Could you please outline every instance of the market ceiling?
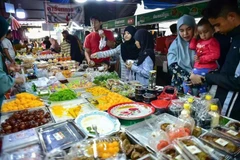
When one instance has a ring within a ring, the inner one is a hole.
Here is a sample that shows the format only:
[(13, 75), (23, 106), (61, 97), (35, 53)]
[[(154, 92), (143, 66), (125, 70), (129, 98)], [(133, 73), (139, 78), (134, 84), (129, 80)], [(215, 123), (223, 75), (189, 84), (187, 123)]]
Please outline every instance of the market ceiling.
[[(118, 1), (114, 2), (108, 2), (104, 1), (100, 2), (96, 2), (96, 0), (92, 0), (90, 1), (82, 4), (80, 5), (84, 5), (85, 19), (85, 24), (89, 26), (89, 18), (94, 15), (97, 15), (101, 17), (103, 21), (106, 21), (123, 17), (134, 15), (135, 11), (137, 7), (137, 3), (141, 3), (141, 0), (124, 0), (121, 2)], [(45, 19), (44, 4), (44, 0), (10, 0), (10, 3), (14, 4), (15, 9), (18, 8), (18, 4), (21, 4), (21, 8), (23, 8), (26, 12), (26, 19), (24, 20), (41, 20)], [(9, 3), (9, 0), (0, 0), (0, 11), (1, 15), (5, 17), (9, 17), (9, 14), (5, 13), (4, 1)], [(50, 0), (51, 2), (68, 3), (74, 3), (74, 0)]]
[[(120, 1), (116, 0), (115, 2), (106, 2), (106, 0), (101, 0), (103, 1), (98, 2), (95, 0), (86, 0), (88, 1), (80, 5), (84, 5), (85, 19), (85, 24), (89, 26), (89, 18), (93, 15), (98, 15), (104, 21), (106, 21), (134, 15), (138, 3), (141, 3), (141, 0), (124, 0)], [(17, 7), (18, 9), (18, 4), (21, 4), (21, 6), (26, 12), (26, 19), (24, 20), (45, 20), (44, 3), (45, 0), (1, 0), (0, 5), (0, 11), (1, 15), (7, 18), (10, 15), (5, 13), (4, 1), (5, 2), (6, 2), (14, 4), (16, 10)], [(150, 9), (157, 8), (167, 8), (175, 6), (180, 3), (183, 3), (191, 1), (197, 1), (195, 0), (143, 0), (146, 8)], [(75, 0), (49, 0), (50, 2), (59, 3), (75, 3)]]

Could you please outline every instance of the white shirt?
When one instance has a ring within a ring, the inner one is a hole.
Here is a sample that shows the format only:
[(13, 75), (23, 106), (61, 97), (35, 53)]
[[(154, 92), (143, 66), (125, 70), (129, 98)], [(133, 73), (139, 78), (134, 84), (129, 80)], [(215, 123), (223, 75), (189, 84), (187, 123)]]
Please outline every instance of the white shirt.
[(2, 48), (4, 49), (8, 49), (8, 51), (12, 59), (15, 60), (15, 52), (12, 44), (10, 40), (6, 38), (4, 38), (4, 40), (2, 42)]

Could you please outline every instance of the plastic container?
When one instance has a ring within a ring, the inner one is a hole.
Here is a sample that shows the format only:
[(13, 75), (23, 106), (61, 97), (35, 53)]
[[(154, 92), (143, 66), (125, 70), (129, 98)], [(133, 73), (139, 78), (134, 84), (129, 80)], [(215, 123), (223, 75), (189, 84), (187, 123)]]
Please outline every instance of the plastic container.
[(226, 128), (227, 127), (234, 130), (238, 132), (240, 132), (240, 122), (234, 121), (230, 121), (230, 122), (226, 124)]
[(36, 143), (40, 142), (39, 141), (38, 136), (35, 130), (36, 129), (27, 129), (29, 130), (22, 131), (15, 133), (4, 136), (2, 141), (3, 145), (2, 148), (3, 152), (6, 152), (16, 150), (19, 148), (23, 148), (23, 147)]
[(217, 135), (213, 133), (208, 132), (199, 137), (203, 141), (207, 144), (216, 149), (217, 149), (222, 152), (229, 155), (234, 157), (239, 155), (240, 151), (240, 149), (239, 145), (234, 142), (230, 140), (225, 138), (225, 137), (218, 134)]
[(150, 147), (154, 149), (155, 152), (157, 152), (163, 148), (164, 148), (170, 144), (170, 142), (167, 134), (166, 133), (166, 132), (160, 130), (158, 131), (154, 131), (149, 135), (148, 139), (148, 143)]
[(124, 153), (122, 146), (122, 141), (117, 137), (104, 137), (100, 138), (97, 138), (86, 140), (80, 143), (78, 143), (71, 147), (70, 150), (69, 155), (71, 155), (71, 158), (82, 157), (86, 157), (96, 159), (96, 158), (103, 159), (113, 159), (117, 157), (125, 158), (126, 160), (126, 156)]
[(169, 110), (171, 114), (177, 117), (182, 113), (180, 112), (184, 109), (183, 108), (184, 101), (177, 99), (176, 100), (172, 100), (169, 106)]
[(196, 160), (219, 160), (219, 157), (218, 157), (210, 152), (205, 148), (203, 143), (196, 138), (191, 136), (188, 137), (180, 138), (175, 141), (174, 140), (174, 144), (178, 145), (187, 155), (191, 160), (193, 159)]
[(213, 131), (214, 132), (217, 134), (221, 134), (225, 136), (227, 137), (225, 138), (229, 138), (237, 142), (238, 143), (240, 143), (240, 133), (236, 131), (226, 127), (220, 126), (218, 126), (214, 128)]
[(157, 157), (160, 159), (173, 160), (177, 159), (175, 160), (190, 160), (187, 156), (177, 145), (172, 145), (172, 144), (164, 148), (157, 153)]

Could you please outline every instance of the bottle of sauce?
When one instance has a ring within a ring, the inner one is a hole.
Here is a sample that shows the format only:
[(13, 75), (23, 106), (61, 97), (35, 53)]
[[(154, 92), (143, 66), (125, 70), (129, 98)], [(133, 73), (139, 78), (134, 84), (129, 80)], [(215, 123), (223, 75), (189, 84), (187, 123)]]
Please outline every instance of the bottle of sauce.
[(181, 119), (186, 122), (185, 125), (186, 128), (190, 129), (191, 133), (192, 132), (195, 126), (195, 122), (193, 118), (191, 117), (190, 112), (190, 105), (189, 103), (185, 103), (184, 106), (184, 108), (181, 113), (179, 117), (179, 119)]
[(218, 106), (216, 105), (211, 105), (210, 108), (210, 112), (209, 113), (211, 116), (211, 128), (213, 128), (219, 125), (219, 120), (220, 116), (218, 112)]

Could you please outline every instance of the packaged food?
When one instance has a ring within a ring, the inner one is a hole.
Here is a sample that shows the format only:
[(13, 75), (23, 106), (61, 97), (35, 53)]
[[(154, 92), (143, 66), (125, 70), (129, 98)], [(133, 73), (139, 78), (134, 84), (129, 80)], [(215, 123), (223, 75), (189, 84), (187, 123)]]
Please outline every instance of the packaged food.
[(216, 127), (212, 130), (217, 133), (219, 133), (225, 135), (225, 136), (230, 138), (238, 142), (239, 144), (240, 142), (240, 133), (236, 131), (225, 127), (219, 126)]
[(69, 120), (67, 121), (39, 128), (38, 131), (38, 133), (44, 152), (50, 152), (55, 149), (64, 149), (68, 148), (72, 145), (76, 143), (85, 139), (86, 137), (86, 135), (77, 128), (73, 121)]
[(227, 154), (234, 156), (238, 155), (240, 151), (240, 149), (239, 145), (234, 142), (230, 140), (225, 138), (222, 136), (218, 134), (218, 135), (208, 132), (207, 133), (201, 136), (200, 135), (200, 139), (204, 141), (207, 145), (208, 144), (213, 147), (220, 150), (221, 151)]
[(174, 160), (172, 159), (176, 160), (174, 159), (179, 160), (190, 160), (186, 155), (186, 154), (181, 151), (179, 153), (180, 148), (179, 147), (177, 151), (176, 147), (178, 146), (175, 146), (171, 144), (171, 145), (168, 146), (160, 150), (157, 154), (157, 155), (159, 159)]
[(119, 138), (115, 137), (104, 137), (100, 138), (96, 138), (84, 141), (73, 146), (70, 150), (70, 154), (71, 154), (73, 158), (80, 155), (85, 156), (89, 158), (96, 158), (105, 159), (117, 157), (126, 157), (123, 151), (122, 144), (121, 140)]
[(10, 152), (4, 152), (2, 156), (1, 155), (2, 160), (42, 160), (44, 156), (44, 155), (41, 148), (39, 144), (34, 144), (18, 149), (15, 150)]
[(137, 143), (135, 140), (125, 133), (123, 132), (121, 132), (116, 135), (121, 139), (122, 143), (122, 146), (125, 153), (127, 157), (127, 158), (131, 159), (131, 157), (137, 158), (141, 158), (140, 159), (145, 156), (149, 153), (146, 149), (146, 148), (138, 144)]
[(180, 138), (175, 141), (174, 143), (178, 145), (188, 156), (190, 159), (203, 160), (210, 160), (214, 159), (218, 160), (218, 157), (212, 154), (207, 150), (205, 149), (203, 145), (197, 138), (190, 136), (188, 137)]
[(38, 143), (38, 136), (35, 130), (36, 129), (27, 129), (29, 130), (22, 131), (15, 133), (4, 136), (2, 141), (3, 145), (2, 148), (3, 152), (5, 152), (15, 150), (18, 148), (22, 148), (23, 147), (34, 143)]
[(239, 132), (240, 130), (240, 122), (233, 121), (231, 122), (230, 122), (226, 125), (227, 127)]
[(158, 131), (154, 131), (149, 135), (148, 140), (149, 146), (154, 149), (155, 153), (156, 152), (169, 145), (170, 143), (168, 136), (166, 133), (166, 132), (160, 130)]

